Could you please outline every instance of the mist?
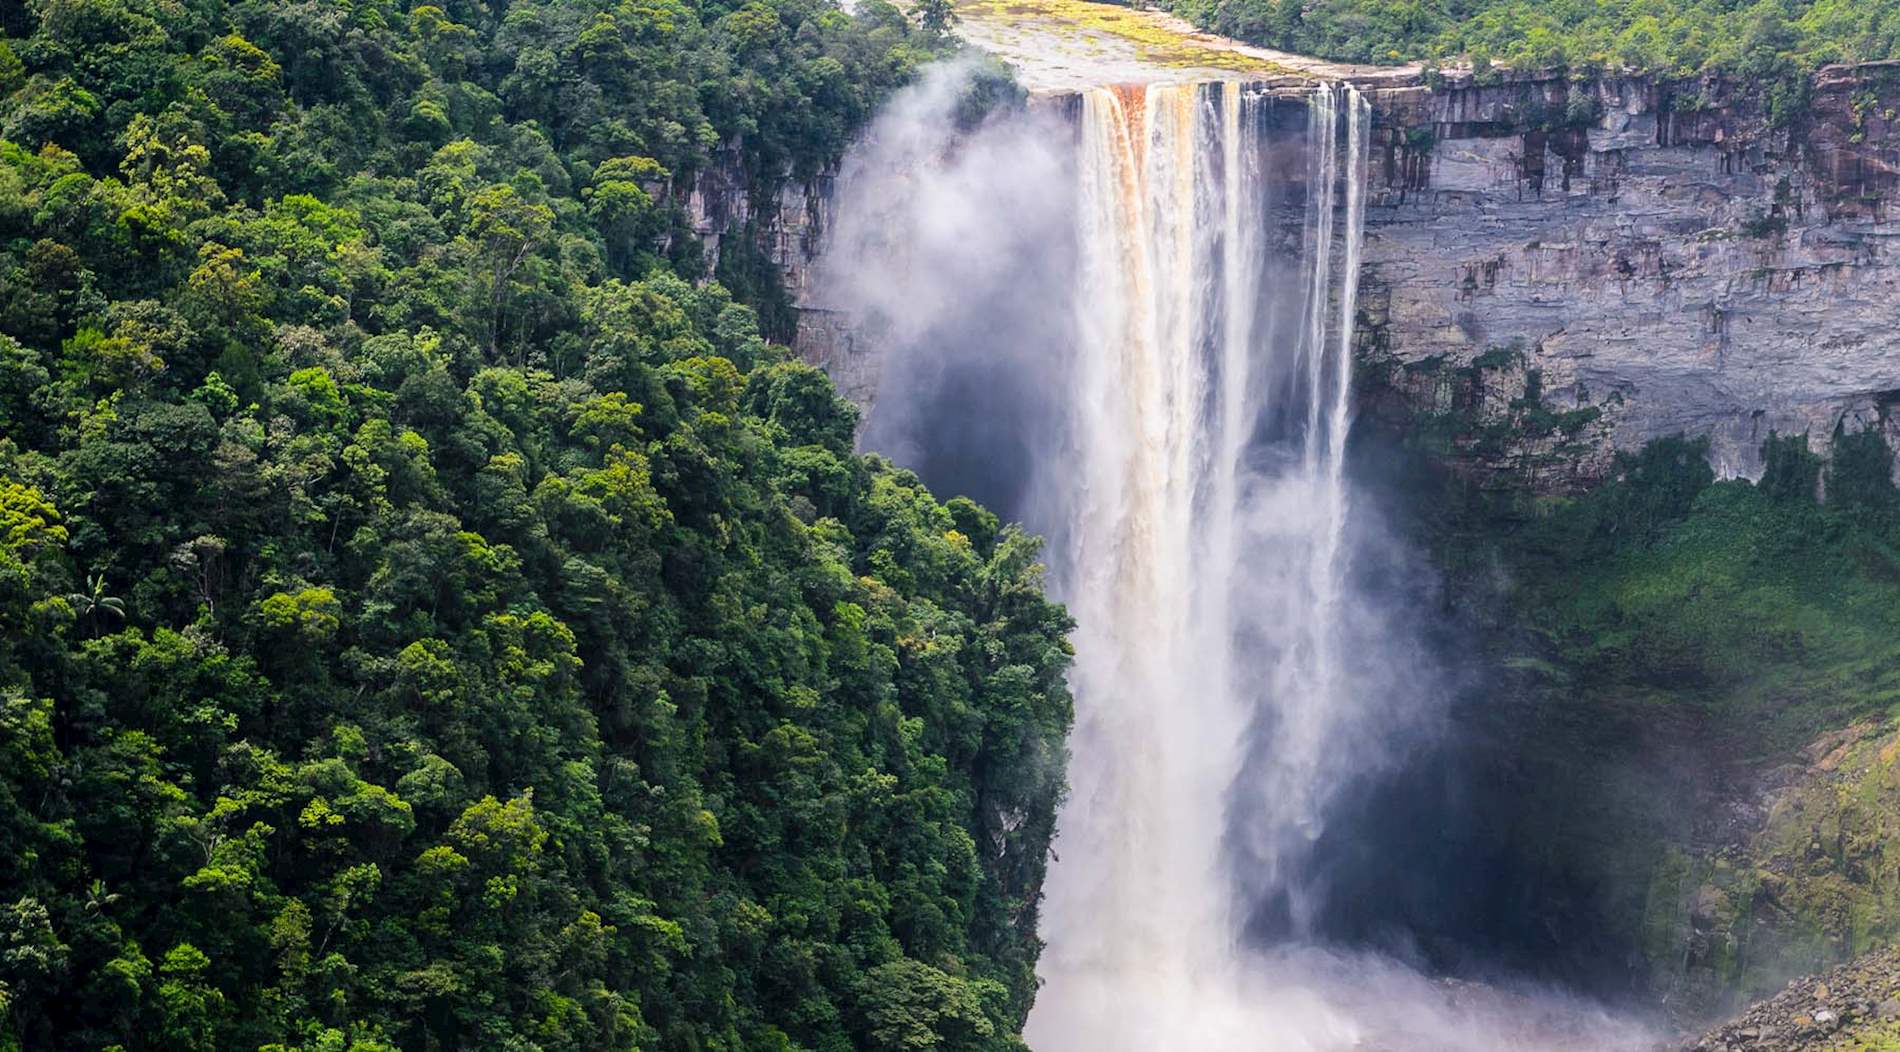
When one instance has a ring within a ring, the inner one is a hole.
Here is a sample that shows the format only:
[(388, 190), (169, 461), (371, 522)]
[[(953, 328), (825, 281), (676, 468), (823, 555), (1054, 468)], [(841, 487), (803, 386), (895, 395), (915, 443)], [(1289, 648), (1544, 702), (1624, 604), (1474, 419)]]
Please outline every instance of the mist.
[(1021, 99), (985, 113), (970, 112), (984, 85), (1003, 86), (1001, 69), (976, 60), (929, 66), (914, 86), (894, 97), (846, 161), (837, 180), (836, 219), (814, 277), (817, 300), (848, 315), (878, 353), (876, 399), (861, 431), (861, 445), (916, 469), (944, 493), (970, 495), (1011, 518), (1046, 526), (1062, 521), (1062, 508), (1039, 502), (1038, 470), (1055, 468), (1065, 442), (1060, 385), (1077, 350), (1068, 304), (1074, 283), (1073, 156), (1060, 113), (1023, 108)]
[(1078, 619), (1069, 783), (1040, 917), (1043, 986), (1025, 1034), (1038, 1052), (1170, 1048), (1225, 1050), (1641, 1048), (1651, 1039), (1642, 1027), (1547, 983), (1487, 900), (1506, 865), (1473, 829), (1481, 778), (1465, 778), (1456, 709), (1482, 692), (1434, 621), (1437, 581), (1393, 524), (1395, 495), (1354, 459), (1350, 374), (1367, 156), (1367, 105), (1349, 86), (1271, 93), (1241, 82), (1159, 83), (1028, 100), (1000, 89), (994, 68), (971, 61), (935, 66), (889, 104), (841, 171), (829, 240), (815, 277), (816, 300), (853, 318), (879, 377), (861, 444), (915, 470), (942, 496), (968, 494), (1050, 539), (1051, 585)]

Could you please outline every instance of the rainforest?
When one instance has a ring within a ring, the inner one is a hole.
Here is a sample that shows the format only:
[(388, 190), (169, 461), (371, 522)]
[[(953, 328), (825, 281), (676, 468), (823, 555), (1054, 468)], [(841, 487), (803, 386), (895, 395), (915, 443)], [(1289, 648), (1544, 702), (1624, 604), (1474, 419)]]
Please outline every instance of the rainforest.
[(5, 1047), (18, 1049), (799, 1048), (1007, 1046), (1033, 991), (1033, 908), (1068, 721), (1066, 616), (1039, 593), (1037, 544), (968, 501), (938, 502), (909, 474), (851, 449), (857, 411), (765, 335), (775, 300), (743, 251), (716, 283), (673, 191), (717, 163), (763, 183), (836, 154), (854, 125), (935, 46), (892, 9), (604, 4), (60, 3), (7, 7), (0, 187), (5, 529), (0, 817)]

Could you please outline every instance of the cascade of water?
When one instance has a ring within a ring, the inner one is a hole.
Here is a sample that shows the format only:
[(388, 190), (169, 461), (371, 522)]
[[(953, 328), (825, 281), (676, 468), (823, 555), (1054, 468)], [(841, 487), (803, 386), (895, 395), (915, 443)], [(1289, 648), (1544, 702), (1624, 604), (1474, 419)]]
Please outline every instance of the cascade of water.
[[(1351, 351), (1364, 225), (1365, 101), (1354, 88), (1316, 91), (1309, 112), (1310, 187), (1305, 228), (1304, 330), (1291, 354), (1294, 385), (1303, 388), (1304, 430), (1299, 432), (1298, 469), (1256, 479), (1249, 513), (1264, 536), (1263, 550), (1250, 553), (1253, 580), (1276, 581), (1274, 618), (1252, 621), (1258, 651), (1271, 655), (1265, 717), (1270, 728), (1256, 784), (1245, 788), (1255, 890), (1281, 899), (1291, 934), (1308, 935), (1320, 893), (1299, 883), (1298, 870), (1312, 841), (1321, 834), (1325, 810), (1345, 769), (1339, 761), (1338, 729), (1352, 722), (1367, 699), (1353, 698), (1340, 648), (1344, 571), (1342, 563), (1348, 493), (1343, 473), (1351, 414)], [(1344, 231), (1336, 235), (1342, 182), (1345, 196)], [(1338, 138), (1342, 101), (1347, 135), (1343, 156)]]
[(1037, 1052), (1326, 1052), (1365, 1047), (1472, 1050), (1647, 1047), (1641, 1031), (1602, 1018), (1562, 1039), (1529, 1038), (1509, 1005), (1475, 1017), (1428, 978), (1375, 954), (1327, 947), (1344, 905), (1325, 901), (1328, 888), (1384, 886), (1385, 874), (1341, 884), (1358, 840), (1388, 834), (1345, 824), (1411, 746), (1438, 734), (1431, 662), (1396, 618), (1405, 607), (1363, 585), (1407, 554), (1376, 533), (1374, 508), (1352, 508), (1346, 474), (1353, 327), (1365, 210), (1369, 107), (1351, 87), (1321, 87), (1302, 100), (1235, 82), (1126, 87), (1088, 92), (1077, 109), (1034, 105), (966, 123), (967, 66), (937, 66), (890, 104), (844, 171), (823, 281), (828, 303), (859, 319), (884, 371), (862, 442), (918, 469), (939, 493), (969, 492), (1051, 538), (1052, 581), (1077, 619), (1070, 782), (1038, 927), (1047, 944), (1027, 1036)]
[[(1339, 702), (1333, 632), (1345, 511), (1343, 464), (1363, 193), (1364, 105), (1356, 92), (1322, 87), (1311, 96), (1309, 200), (1303, 232), (1301, 324), (1283, 333), (1259, 313), (1269, 297), (1261, 109), (1243, 86), (1231, 83), (1092, 90), (1082, 101), (1076, 434), (1084, 495), (1070, 530), (1077, 577), (1067, 588), (1078, 622), (1073, 794), (1061, 820), (1060, 859), (1050, 878), (1044, 929), (1052, 934), (1032, 1035), (1043, 1050), (1175, 1047), (1258, 1048), (1258, 1027), (1240, 987), (1239, 903), (1225, 848), (1230, 798), (1266, 808), (1254, 823), (1270, 869), (1288, 874), (1295, 845), (1316, 830), (1327, 793), (1321, 764), (1330, 709)], [(1267, 565), (1282, 615), (1256, 623), (1259, 641), (1245, 645), (1235, 612), (1269, 598), (1241, 592)], [(1262, 425), (1294, 423), (1286, 468), (1265, 474), (1250, 466)], [(1247, 744), (1266, 707), (1267, 783), (1261, 796), (1236, 789)], [(1297, 406), (1297, 421), (1263, 421), (1269, 405)], [(1254, 667), (1241, 651), (1271, 655), (1272, 667)], [(1336, 218), (1342, 181), (1347, 205), (1342, 229)], [(1339, 148), (1342, 103), (1348, 143)]]

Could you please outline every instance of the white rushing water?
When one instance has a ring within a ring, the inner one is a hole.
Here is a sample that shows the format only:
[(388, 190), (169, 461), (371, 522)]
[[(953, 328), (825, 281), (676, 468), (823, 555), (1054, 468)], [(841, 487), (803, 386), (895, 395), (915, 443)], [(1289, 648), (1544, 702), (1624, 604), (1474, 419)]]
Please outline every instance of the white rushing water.
[[(1318, 829), (1330, 788), (1325, 757), (1338, 716), (1351, 708), (1339, 670), (1338, 625), (1347, 498), (1343, 467), (1350, 415), (1350, 347), (1363, 225), (1366, 102), (1352, 88), (1319, 88), (1310, 98), (1309, 167), (1297, 299), (1270, 296), (1263, 207), (1271, 197), (1255, 99), (1236, 82), (1093, 89), (1083, 97), (1078, 169), (1080, 269), (1077, 441), (1083, 494), (1071, 531), (1075, 576), (1067, 593), (1078, 622), (1073, 780), (1043, 918), (1050, 939), (1031, 1037), (1038, 1049), (1243, 1048), (1257, 1030), (1241, 980), (1242, 886), (1293, 895), (1293, 863)], [(1226, 845), (1237, 805), (1257, 864), (1247, 885), (1236, 882)], [(1266, 465), (1255, 460), (1263, 430), (1278, 443)], [(1242, 772), (1256, 768), (1266, 779), (1243, 787)], [(1248, 758), (1257, 730), (1264, 756)]]
[(1374, 953), (1326, 949), (1317, 920), (1328, 894), (1312, 858), (1343, 793), (1433, 735), (1442, 707), (1393, 602), (1353, 583), (1367, 541), (1347, 470), (1353, 339), (1366, 212), (1370, 107), (1350, 85), (1325, 85), (1288, 98), (1234, 80), (1092, 88), (1074, 104), (1010, 110), (974, 127), (958, 121), (969, 69), (939, 68), (892, 104), (841, 174), (836, 228), (820, 276), (826, 304), (854, 316), (887, 357), (864, 443), (919, 468), (934, 486), (983, 488), (1052, 541), (1055, 586), (1077, 619), (1070, 781), (1040, 915), (1043, 984), (1025, 1034), (1038, 1052), (1633, 1048), (1642, 1033), (1563, 996), (1446, 986)]

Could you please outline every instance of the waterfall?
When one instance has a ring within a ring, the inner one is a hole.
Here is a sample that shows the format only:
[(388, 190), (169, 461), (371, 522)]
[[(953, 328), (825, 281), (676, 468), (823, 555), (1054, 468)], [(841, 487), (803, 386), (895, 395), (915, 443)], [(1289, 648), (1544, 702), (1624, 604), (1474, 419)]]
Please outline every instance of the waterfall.
[(1392, 568), (1417, 561), (1348, 478), (1353, 343), (1366, 212), (1370, 106), (1346, 84), (1292, 91), (1233, 81), (1106, 87), (967, 120), (968, 67), (940, 66), (892, 102), (843, 171), (818, 294), (880, 349), (876, 402), (860, 442), (917, 470), (940, 494), (969, 493), (1049, 538), (1052, 583), (1076, 619), (1069, 785), (1039, 909), (1027, 885), (1018, 915), (1046, 941), (1026, 1037), (1037, 1052), (1323, 1052), (1368, 1047), (1475, 1050), (1636, 1048), (1647, 1038), (1590, 1007), (1536, 990), (1475, 1010), (1366, 940), (1338, 945), (1340, 916), (1387, 916), (1341, 889), (1409, 890), (1408, 874), (1357, 870), (1360, 843), (1392, 832), (1356, 825), (1360, 804), (1441, 733), (1445, 695)]
[[(1245, 913), (1227, 842), (1237, 822), (1271, 894), (1301, 897), (1293, 882), (1300, 848), (1318, 832), (1329, 788), (1324, 755), (1342, 699), (1337, 636), (1347, 505), (1343, 465), (1350, 414), (1350, 357), (1363, 221), (1366, 104), (1353, 88), (1319, 87), (1310, 98), (1304, 221), (1294, 271), (1301, 275), (1297, 326), (1277, 317), (1264, 204), (1270, 199), (1259, 100), (1232, 82), (1095, 89), (1083, 97), (1079, 152), (1076, 444), (1082, 494), (1069, 527), (1075, 576), (1066, 589), (1078, 623), (1073, 779), (1045, 904), (1045, 985), (1030, 1033), (1038, 1049), (1258, 1048), (1238, 981)], [(1243, 770), (1264, 772), (1264, 784), (1242, 785)]]

